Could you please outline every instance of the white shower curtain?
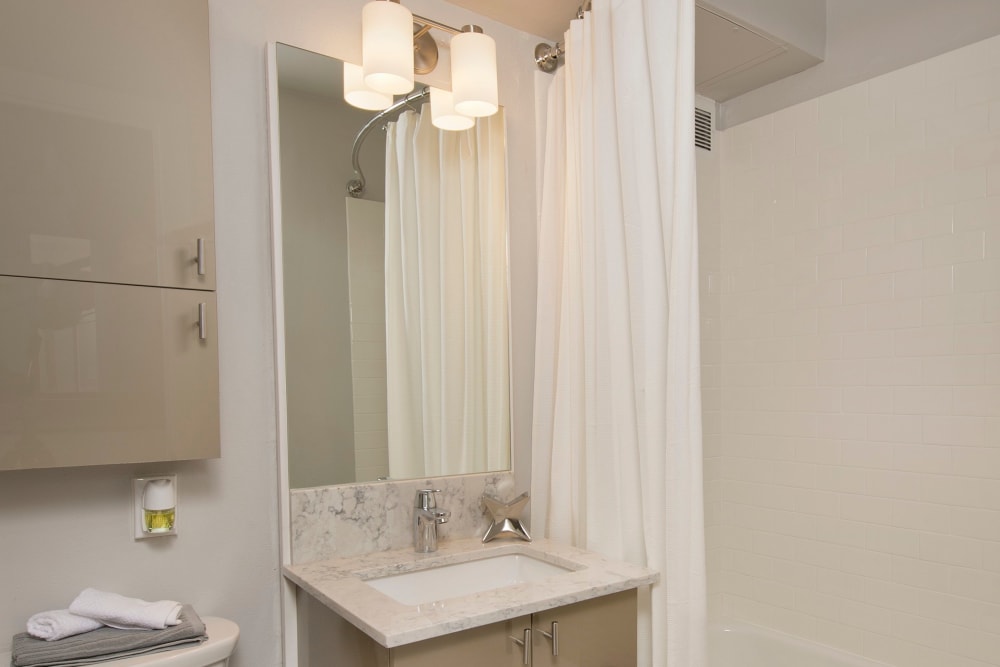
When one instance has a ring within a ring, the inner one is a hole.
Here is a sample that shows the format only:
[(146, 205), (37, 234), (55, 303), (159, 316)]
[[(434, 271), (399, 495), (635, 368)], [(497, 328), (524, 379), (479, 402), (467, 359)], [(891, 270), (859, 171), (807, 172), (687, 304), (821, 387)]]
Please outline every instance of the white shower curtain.
[(388, 127), (386, 161), (386, 305), (389, 474), (393, 479), (509, 469), (509, 370), (505, 128), (502, 110), (492, 117), (480, 119), (474, 128), (461, 132), (444, 132), (432, 126), (429, 105), (420, 113), (407, 111)]
[(532, 463), (533, 527), (545, 535), (656, 569), (662, 578), (640, 601), (639, 665), (662, 667), (705, 667), (705, 581), (701, 430), (697, 240), (694, 172), (694, 0), (593, 0), (593, 10), (566, 32), (566, 61), (549, 86), (539, 224), (539, 275)]

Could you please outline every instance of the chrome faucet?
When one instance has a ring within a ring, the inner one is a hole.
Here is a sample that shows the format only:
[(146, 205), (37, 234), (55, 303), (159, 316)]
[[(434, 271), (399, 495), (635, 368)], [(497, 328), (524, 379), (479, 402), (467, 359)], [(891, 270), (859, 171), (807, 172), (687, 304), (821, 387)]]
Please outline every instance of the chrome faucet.
[(417, 491), (415, 502), (413, 525), (414, 539), (414, 548), (417, 553), (428, 553), (437, 551), (437, 526), (447, 522), (450, 516), (450, 511), (438, 509), (435, 494), (440, 491), (436, 489), (422, 489)]

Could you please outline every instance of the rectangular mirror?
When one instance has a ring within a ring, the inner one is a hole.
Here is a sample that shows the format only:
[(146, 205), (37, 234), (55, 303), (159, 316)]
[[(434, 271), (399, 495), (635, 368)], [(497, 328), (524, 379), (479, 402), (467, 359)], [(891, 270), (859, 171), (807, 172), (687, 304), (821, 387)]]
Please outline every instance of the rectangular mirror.
[(276, 50), (279, 146), (280, 204), (276, 216), (276, 287), (280, 289), (284, 364), (279, 364), (279, 400), (285, 404), (289, 487), (298, 488), (345, 483), (496, 471), (510, 468), (510, 363), (506, 145), (503, 111), (462, 132), (441, 131), (431, 125), (430, 105), (415, 101), (377, 121), (356, 151), (367, 187), (361, 197), (348, 196), (348, 182), (359, 177), (351, 163), (357, 135), (379, 112), (356, 109), (343, 101), (342, 61), (279, 43)]

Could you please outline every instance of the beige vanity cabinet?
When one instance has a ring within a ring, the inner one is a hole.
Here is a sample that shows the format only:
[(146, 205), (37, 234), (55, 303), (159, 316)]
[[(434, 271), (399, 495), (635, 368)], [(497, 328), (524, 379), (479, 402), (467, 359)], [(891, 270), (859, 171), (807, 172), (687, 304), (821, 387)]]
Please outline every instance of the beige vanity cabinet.
[(218, 359), (215, 326), (215, 295), (211, 292), (0, 276), (0, 470), (192, 459), (219, 456)]
[[(532, 616), (533, 640), (532, 667), (636, 667), (637, 594), (634, 589), (620, 593), (537, 613)], [(553, 637), (558, 637), (558, 655), (554, 655)]]
[(505, 622), (492, 624), (458, 632), (432, 639), (405, 645), (388, 650), (386, 667), (439, 667), (445, 665), (471, 665), (477, 667), (516, 667), (530, 663), (531, 647), (529, 638), (528, 662), (524, 662), (525, 652), (523, 646), (515, 643), (515, 639), (523, 643), (525, 634), (531, 634), (531, 616), (523, 616)]
[[(329, 661), (310, 660), (309, 664), (348, 664), (360, 667), (438, 667), (456, 665), (479, 667), (516, 667), (527, 665), (534, 667), (636, 667), (636, 590), (627, 591), (564, 606), (538, 613), (388, 649), (381, 646), (345, 621), (332, 639), (336, 655)], [(558, 655), (553, 642), (553, 637), (558, 639)]]
[(215, 290), (213, 184), (208, 18), (208, 0), (3, 0), (0, 9), (0, 274), (208, 290)]
[(477, 667), (514, 667), (526, 665), (533, 667), (636, 667), (636, 592), (632, 590), (612, 595), (601, 597), (510, 620), (392, 649), (389, 667), (438, 667), (442, 665), (473, 665)]

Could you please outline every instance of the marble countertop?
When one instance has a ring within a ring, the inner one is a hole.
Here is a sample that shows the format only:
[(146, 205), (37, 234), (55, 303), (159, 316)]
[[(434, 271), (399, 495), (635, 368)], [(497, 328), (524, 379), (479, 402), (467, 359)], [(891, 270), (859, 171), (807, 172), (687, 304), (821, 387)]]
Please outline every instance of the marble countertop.
[[(478, 538), (442, 541), (436, 553), (418, 554), (410, 550), (383, 551), (357, 556), (284, 566), (286, 577), (381, 644), (390, 648), (655, 583), (660, 576), (652, 570), (605, 558), (599, 554), (546, 540), (527, 542), (496, 541), (483, 545)], [(535, 583), (523, 583), (420, 605), (403, 605), (366, 584), (367, 579), (505, 554), (522, 554), (571, 569)]]

